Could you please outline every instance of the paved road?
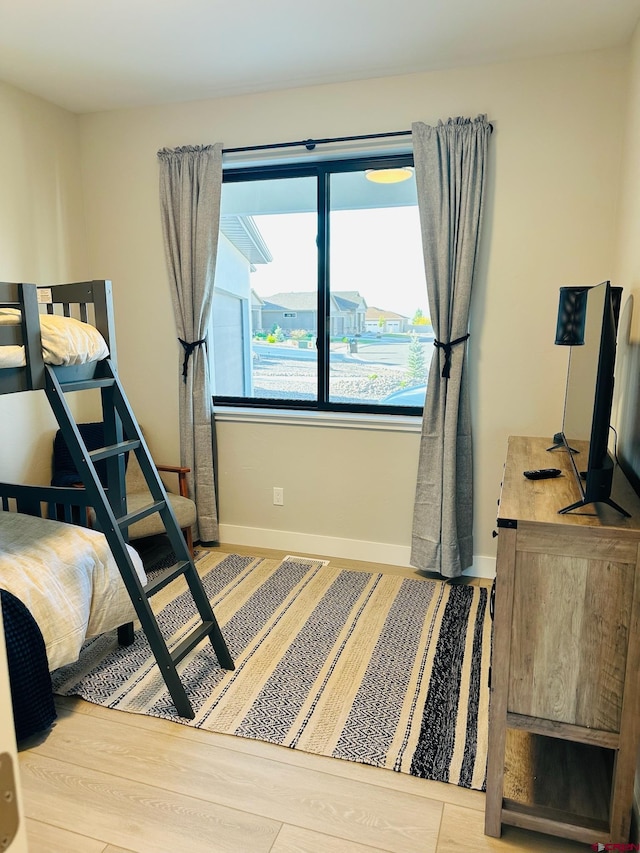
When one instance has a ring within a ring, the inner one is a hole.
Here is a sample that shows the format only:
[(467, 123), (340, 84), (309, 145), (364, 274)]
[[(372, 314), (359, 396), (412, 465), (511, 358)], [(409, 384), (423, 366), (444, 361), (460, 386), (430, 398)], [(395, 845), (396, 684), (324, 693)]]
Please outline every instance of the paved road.
[[(383, 365), (404, 367), (406, 363), (408, 339), (376, 339), (358, 338), (357, 343), (357, 352), (350, 352), (349, 343), (332, 344), (331, 361), (354, 361), (374, 365)], [(253, 343), (253, 352), (261, 359), (278, 360), (315, 361), (317, 354), (315, 348), (307, 349), (301, 349), (287, 345)], [(431, 360), (433, 336), (424, 336), (422, 340), (426, 357)]]

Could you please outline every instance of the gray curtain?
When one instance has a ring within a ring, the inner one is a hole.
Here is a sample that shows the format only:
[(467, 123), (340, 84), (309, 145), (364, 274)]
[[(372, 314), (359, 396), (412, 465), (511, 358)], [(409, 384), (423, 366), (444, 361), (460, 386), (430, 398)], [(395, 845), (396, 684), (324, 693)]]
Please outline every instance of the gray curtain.
[(194, 538), (206, 543), (218, 542), (218, 522), (214, 479), (212, 433), (212, 404), (209, 389), (206, 339), (212, 304), (218, 237), (222, 175), (222, 144), (159, 150), (161, 212), (166, 258), (180, 351), (179, 361), (180, 377), (179, 411), (180, 425), (181, 464), (192, 468), (188, 480), (190, 497), (196, 502), (198, 517)]
[(422, 427), (412, 533), (411, 564), (421, 570), (437, 572), (446, 577), (455, 577), (472, 564), (473, 490), (472, 486), (473, 466), (468, 374), (466, 359), (470, 297), (478, 250), (488, 143), (492, 128), (483, 115), (475, 119), (456, 118), (432, 127), (418, 122), (411, 125), (429, 307), (437, 343), (429, 374)]

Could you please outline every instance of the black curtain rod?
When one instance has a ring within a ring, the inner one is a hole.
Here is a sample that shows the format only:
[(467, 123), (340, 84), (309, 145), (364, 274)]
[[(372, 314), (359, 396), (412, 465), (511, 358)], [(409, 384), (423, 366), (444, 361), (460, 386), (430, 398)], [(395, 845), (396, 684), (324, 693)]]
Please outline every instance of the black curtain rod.
[(318, 139), (312, 139), (279, 143), (222, 149), (222, 154), (238, 153), (303, 146), (309, 151), (315, 150), (316, 145), (321, 144), (356, 141), (404, 136), (410, 136), (413, 131), (410, 130), (382, 133), (339, 137)]

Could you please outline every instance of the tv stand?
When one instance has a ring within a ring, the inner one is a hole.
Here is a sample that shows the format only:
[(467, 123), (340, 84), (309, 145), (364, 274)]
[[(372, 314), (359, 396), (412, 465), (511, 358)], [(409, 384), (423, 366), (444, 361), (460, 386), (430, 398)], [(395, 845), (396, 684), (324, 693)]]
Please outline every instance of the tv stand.
[(557, 464), (563, 475), (550, 479), (528, 480), (522, 471), (546, 467), (548, 438), (510, 437), (498, 512), (498, 536), (491, 672), (485, 834), (498, 837), (506, 824), (591, 844), (628, 844), (640, 729), (640, 501), (618, 466), (614, 472), (611, 495), (629, 509), (633, 517), (622, 516), (611, 503), (597, 502), (593, 514), (558, 514), (558, 507), (574, 502), (579, 494), (569, 454), (558, 454)]
[(611, 507), (625, 517), (630, 518), (630, 514), (609, 497), (610, 498), (604, 498), (597, 500), (580, 500), (558, 511), (559, 514), (565, 514), (571, 512), (576, 509), (585, 506), (596, 503), (602, 503)]
[(558, 450), (565, 449), (572, 453), (577, 454), (580, 452), (578, 449), (572, 447), (568, 447), (563, 440), (561, 433), (556, 433), (553, 437), (554, 444), (550, 447), (546, 448), (548, 452), (552, 452)]
[[(573, 502), (558, 511), (559, 515), (569, 513), (576, 509), (593, 504), (604, 504), (610, 506), (625, 517), (630, 517), (629, 513), (610, 497), (612, 488), (615, 466), (612, 458), (608, 452), (601, 467), (585, 471), (579, 471), (574, 457), (581, 452), (565, 445), (557, 445), (547, 448), (547, 452), (553, 451), (561, 447), (569, 451), (568, 458), (570, 463), (569, 472), (573, 476), (581, 494), (581, 499)], [(558, 433), (554, 437), (554, 442), (558, 437)], [(589, 455), (586, 451), (585, 458)]]

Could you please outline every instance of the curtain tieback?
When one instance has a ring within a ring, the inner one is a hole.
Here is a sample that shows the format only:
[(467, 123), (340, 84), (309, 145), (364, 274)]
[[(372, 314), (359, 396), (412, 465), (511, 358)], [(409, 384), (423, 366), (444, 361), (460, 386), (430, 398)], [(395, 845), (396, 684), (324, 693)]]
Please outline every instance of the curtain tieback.
[(468, 339), (470, 335), (467, 333), (465, 335), (447, 343), (434, 340), (434, 347), (444, 350), (445, 360), (441, 376), (448, 379), (450, 375), (452, 348)]
[(198, 340), (193, 342), (187, 342), (180, 338), (178, 339), (184, 350), (184, 356), (182, 376), (185, 383), (185, 385), (187, 380), (188, 362), (195, 349), (205, 343), (205, 339)]

